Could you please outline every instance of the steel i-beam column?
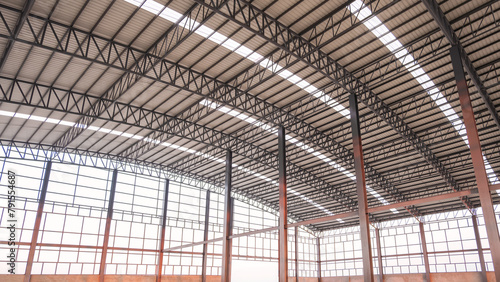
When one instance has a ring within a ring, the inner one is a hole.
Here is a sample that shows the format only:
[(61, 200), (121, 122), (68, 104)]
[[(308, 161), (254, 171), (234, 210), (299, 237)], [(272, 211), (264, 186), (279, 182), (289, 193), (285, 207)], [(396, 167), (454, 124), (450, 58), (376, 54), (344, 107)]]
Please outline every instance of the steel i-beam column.
[(40, 193), (39, 202), (36, 217), (35, 223), (32, 236), (32, 240), (30, 246), (26, 268), (24, 279), (25, 282), (29, 282), (31, 278), (31, 274), (34, 257), (41, 221), (45, 200), (47, 192), (48, 186), (51, 170), (52, 162), (48, 161), (45, 168), (45, 172), (43, 178), (42, 187)]
[(232, 152), (228, 150), (226, 156), (225, 186), (224, 214), (224, 218), (223, 237), (224, 237), (223, 244), (222, 268), (221, 281), (224, 282), (229, 282), (231, 279), (230, 275), (231, 263), (231, 243), (229, 237), (231, 233), (231, 218), (232, 216), (231, 205), (232, 167)]
[(430, 268), (428, 254), (426, 241), (424, 229), (424, 225), (421, 221), (419, 224), (421, 242), (422, 246), (423, 257), (424, 261), (425, 269), (425, 281), (430, 282)]
[(374, 281), (371, 245), (369, 224), (368, 211), (365, 176), (361, 137), (360, 130), (360, 125), (357, 98), (355, 93), (350, 93), (349, 100), (351, 121), (353, 144), (354, 160), (356, 179), (356, 184), (358, 199), (358, 209), (360, 225), (360, 237), (362, 245), (363, 265), (363, 269), (364, 281)]
[(286, 228), (287, 220), (287, 196), (286, 173), (286, 155), (285, 151), (286, 147), (286, 142), (285, 138), (286, 136), (284, 127), (280, 126), (278, 129), (278, 149), (279, 171), (279, 240), (279, 282), (287, 282), (288, 278), (287, 265), (288, 261), (287, 226)]
[(160, 239), (159, 258), (157, 268), (157, 273), (156, 280), (157, 282), (161, 282), (162, 277), (163, 265), (163, 261), (165, 245), (166, 220), (167, 214), (168, 201), (169, 187), (169, 179), (166, 179), (165, 185), (163, 209), (162, 214), (161, 236)]
[[(235, 199), (231, 197), (230, 198), (230, 212), (229, 231), (229, 236), (231, 236), (233, 235), (234, 217), (234, 203)], [(234, 241), (230, 238), (228, 243), (229, 249), (228, 247), (229, 251), (228, 255), (229, 257), (229, 261), (232, 262), (232, 242)], [(231, 275), (232, 267), (229, 267), (228, 270), (228, 276), (231, 280)]]
[[(203, 241), (207, 241), (208, 239), (209, 218), (210, 204), (210, 192), (211, 191), (207, 190), (206, 195), (205, 217), (204, 228), (204, 232)], [(204, 242), (203, 247), (202, 270), (202, 282), (206, 282), (206, 276), (207, 256), (207, 250), (208, 244)]]
[(295, 240), (295, 266), (296, 282), (298, 282), (299, 278), (299, 253), (298, 249), (299, 245), (298, 240), (298, 226), (295, 226), (295, 230), (294, 234)]
[(472, 219), (475, 236), (477, 246), (481, 269), (481, 281), (483, 282), (487, 282), (486, 269), (486, 267), (484, 257), (481, 240), (478, 227), (477, 216), (473, 214)]
[(475, 119), (463, 67), (459, 48), (457, 45), (453, 45), (450, 50), (451, 58), (458, 90), (460, 103), (462, 110), (463, 118), (466, 129), (473, 166), (481, 204), (493, 262), (496, 281), (500, 281), (500, 240), (498, 228), (494, 210), (485, 166)]
[(101, 257), (99, 275), (99, 281), (104, 282), (105, 273), (106, 259), (109, 239), (111, 220), (112, 220), (114, 200), (116, 188), (117, 178), (117, 173), (118, 173), (117, 169), (113, 169), (112, 181), (110, 191), (110, 195), (109, 199), (107, 215), (105, 229), (102, 252)]
[(318, 282), (321, 282), (321, 261), (320, 244), (320, 239), (318, 236), (317, 241), (317, 251), (318, 267)]
[(382, 256), (381, 247), (380, 232), (379, 228), (377, 228), (375, 229), (376, 235), (377, 248), (378, 258), (379, 276), (379, 282), (383, 282), (383, 269)]

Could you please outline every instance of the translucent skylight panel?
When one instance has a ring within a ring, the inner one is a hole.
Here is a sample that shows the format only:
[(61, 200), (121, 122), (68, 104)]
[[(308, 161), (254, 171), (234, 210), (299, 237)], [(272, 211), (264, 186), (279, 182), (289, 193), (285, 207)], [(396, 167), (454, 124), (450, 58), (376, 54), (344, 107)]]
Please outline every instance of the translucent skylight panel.
[[(285, 70), (277, 64), (273, 63), (268, 59), (263, 59), (263, 56), (255, 52), (252, 53), (250, 49), (227, 37), (187, 17), (181, 21), (180, 25), (184, 27), (187, 22), (188, 24), (187, 28), (191, 30), (198, 28), (195, 33), (216, 43), (242, 56), (254, 62), (260, 61), (259, 65), (283, 77), (304, 90), (311, 85), (299, 77), (291, 77), (292, 72)], [(140, 1), (132, 0), (124, 0), (127, 2), (144, 9), (152, 13), (157, 14), (161, 11), (161, 7), (166, 9), (159, 15), (163, 18), (172, 22), (177, 22), (182, 16), (181, 14), (152, 0), (147, 0), (142, 7)], [(345, 118), (349, 119), (351, 115), (345, 114), (349, 112), (340, 103), (335, 110), (341, 113)], [(327, 94), (321, 92), (322, 96)]]

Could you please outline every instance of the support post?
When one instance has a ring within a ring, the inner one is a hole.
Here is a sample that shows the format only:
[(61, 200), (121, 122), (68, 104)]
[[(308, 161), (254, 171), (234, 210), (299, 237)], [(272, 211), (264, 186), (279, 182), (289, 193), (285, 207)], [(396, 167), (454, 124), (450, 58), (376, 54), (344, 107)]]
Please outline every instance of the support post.
[(284, 126), (280, 126), (278, 130), (278, 149), (279, 171), (279, 282), (288, 282), (288, 277), (287, 266), (288, 262), (287, 225), (287, 195), (286, 172), (286, 155), (285, 151), (286, 145), (286, 138)]
[(481, 240), (478, 227), (477, 216), (473, 214), (472, 219), (473, 225), (476, 242), (477, 246), (481, 269), (481, 281), (483, 282), (487, 282), (486, 269), (486, 267), (484, 257)]
[(424, 226), (422, 222), (420, 222), (419, 225), (421, 242), (425, 268), (425, 280), (426, 282), (430, 282), (430, 268), (428, 254), (426, 241), (424, 229)]
[(379, 276), (379, 282), (383, 282), (383, 269), (382, 256), (381, 247), (380, 232), (379, 228), (376, 228), (375, 230), (376, 234), (377, 248), (378, 258)]
[(157, 268), (157, 273), (156, 280), (157, 282), (161, 282), (162, 277), (163, 265), (163, 261), (165, 245), (166, 220), (167, 214), (168, 201), (169, 187), (169, 179), (166, 179), (165, 185), (164, 198), (163, 208), (162, 215), (161, 236), (160, 241), (159, 256)]
[(356, 186), (358, 198), (358, 210), (360, 226), (360, 237), (362, 245), (363, 267), (363, 271), (364, 281), (369, 282), (374, 281), (371, 245), (368, 213), (368, 209), (366, 188), (364, 164), (361, 137), (359, 115), (356, 93), (351, 93), (349, 97), (350, 112), (353, 142), (354, 160), (356, 180)]
[[(209, 218), (210, 204), (210, 192), (211, 191), (207, 190), (206, 195), (205, 217), (204, 228), (204, 232), (203, 241), (207, 241), (208, 239)], [(204, 242), (203, 247), (202, 270), (202, 282), (206, 282), (206, 277), (207, 257), (207, 250), (208, 244)]]
[(295, 266), (296, 282), (300, 281), (299, 280), (299, 254), (298, 247), (299, 249), (298, 234), (298, 226), (295, 226), (295, 234), (294, 232), (295, 240)]
[(320, 239), (321, 238), (317, 237), (317, 251), (318, 267), (318, 282), (321, 282), (321, 277), (322, 279), (321, 272), (321, 260), (320, 243)]
[(231, 205), (232, 167), (232, 152), (228, 150), (226, 156), (225, 186), (224, 214), (223, 241), (222, 271), (221, 278), (221, 282), (227, 282), (231, 281), (230, 273), (231, 265), (231, 241), (230, 237), (231, 231), (231, 220), (232, 214)]
[(483, 212), (484, 219), (493, 262), (496, 281), (500, 281), (500, 240), (498, 228), (494, 210), (485, 166), (475, 119), (462, 63), (459, 46), (453, 45), (450, 50), (451, 58), (458, 90), (460, 103), (462, 110), (463, 118), (466, 129), (477, 186), (478, 188), (480, 201)]
[(32, 236), (28, 257), (24, 279), (24, 282), (30, 282), (31, 278), (31, 274), (34, 257), (41, 221), (45, 200), (47, 192), (48, 186), (51, 170), (52, 162), (48, 161), (46, 165), (41, 189), (39, 199), (35, 223)]
[(108, 208), (106, 221), (102, 252), (101, 257), (99, 275), (99, 281), (104, 282), (105, 270), (107, 252), (109, 239), (111, 220), (112, 220), (114, 200), (117, 180), (117, 173), (118, 173), (117, 169), (113, 169), (112, 181), (110, 191), (110, 195), (108, 204)]

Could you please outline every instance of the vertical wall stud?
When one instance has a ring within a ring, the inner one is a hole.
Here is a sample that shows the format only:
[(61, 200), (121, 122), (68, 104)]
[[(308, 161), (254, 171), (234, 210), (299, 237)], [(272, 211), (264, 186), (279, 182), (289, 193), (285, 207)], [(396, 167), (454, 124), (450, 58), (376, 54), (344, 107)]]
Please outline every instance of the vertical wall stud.
[(355, 93), (351, 93), (349, 97), (350, 111), (352, 132), (355, 170), (356, 176), (356, 183), (358, 199), (358, 207), (360, 226), (360, 235), (362, 247), (363, 265), (363, 271), (364, 281), (374, 281), (372, 256), (370, 234), (368, 213), (367, 211), (368, 207), (367, 200), (365, 176), (364, 164), (360, 128), (360, 124), (357, 99)]
[(46, 164), (45, 171), (43, 178), (42, 187), (40, 193), (39, 201), (37, 211), (34, 228), (33, 230), (32, 239), (30, 246), (26, 268), (24, 279), (25, 282), (29, 282), (31, 279), (31, 274), (34, 257), (41, 221), (46, 196), (47, 192), (48, 186), (51, 170), (52, 162), (48, 161)]
[[(205, 217), (204, 228), (204, 232), (203, 241), (207, 241), (208, 239), (209, 220), (210, 202), (210, 192), (211, 191), (207, 190), (206, 195)], [(202, 282), (206, 282), (206, 277), (207, 257), (207, 252), (208, 244), (204, 242), (203, 247), (202, 270)]]
[(298, 226), (295, 226), (295, 230), (294, 234), (295, 238), (295, 266), (296, 282), (300, 281), (299, 280), (299, 253), (298, 248), (299, 250), (299, 241), (298, 243), (299, 238), (298, 234), (299, 230), (298, 231)]
[(99, 281), (104, 282), (106, 259), (108, 246), (110, 230), (111, 223), (113, 212), (114, 199), (115, 195), (117, 180), (117, 173), (118, 173), (117, 169), (113, 169), (112, 181), (110, 191), (110, 195), (108, 204), (108, 208), (106, 221), (102, 252), (101, 256), (99, 276)]
[(376, 233), (377, 248), (378, 258), (379, 276), (379, 282), (382, 282), (383, 280), (383, 267), (382, 256), (381, 247), (380, 232), (379, 228), (377, 228), (375, 229)]
[(485, 166), (475, 119), (461, 58), (459, 46), (453, 45), (450, 50), (451, 58), (455, 76), (463, 118), (466, 129), (476, 181), (479, 192), (479, 196), (482, 209), (493, 262), (496, 281), (500, 281), (500, 238), (494, 209)]
[(318, 267), (318, 282), (321, 282), (321, 277), (322, 279), (321, 272), (321, 260), (320, 243), (320, 239), (318, 236), (316, 241), (317, 245), (317, 251)]
[(165, 186), (163, 207), (162, 216), (161, 234), (160, 241), (159, 256), (157, 268), (157, 275), (156, 280), (157, 282), (161, 282), (161, 280), (163, 269), (163, 261), (165, 245), (166, 220), (167, 216), (168, 199), (169, 189), (169, 179), (166, 179)]

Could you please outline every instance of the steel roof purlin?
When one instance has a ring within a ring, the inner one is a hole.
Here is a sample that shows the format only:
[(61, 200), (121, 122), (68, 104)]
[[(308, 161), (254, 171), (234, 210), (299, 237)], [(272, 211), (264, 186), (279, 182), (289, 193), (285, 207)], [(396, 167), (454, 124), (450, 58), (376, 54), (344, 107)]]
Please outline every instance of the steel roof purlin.
[[(181, 181), (221, 194), (224, 190), (226, 152), (232, 151), (232, 193), (235, 198), (279, 216), (278, 128), (284, 128), (287, 179), (287, 208), (290, 224), (307, 223), (308, 232), (319, 234), (324, 231), (360, 226), (358, 214), (358, 192), (354, 151), (361, 152), (364, 166), (368, 222), (376, 225), (399, 219), (414, 221), (443, 212), (467, 210), (475, 212), (481, 205), (474, 169), (477, 164), (477, 150), (473, 166), (461, 105), (464, 91), (463, 83), (460, 99), (456, 78), (457, 54), (461, 56), (493, 203), (500, 204), (500, 194), (493, 189), (500, 186), (500, 54), (500, 2), (492, 0), (407, 1), (369, 0), (319, 1), (297, 0), (118, 0), (53, 1), (9, 0), (0, 3), (0, 151), (8, 158), (44, 160), (136, 172)], [(356, 127), (352, 123), (350, 101), (354, 93), (358, 102)], [(358, 128), (362, 145), (353, 141), (353, 128)], [(452, 61), (450, 47), (459, 49)]]

